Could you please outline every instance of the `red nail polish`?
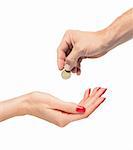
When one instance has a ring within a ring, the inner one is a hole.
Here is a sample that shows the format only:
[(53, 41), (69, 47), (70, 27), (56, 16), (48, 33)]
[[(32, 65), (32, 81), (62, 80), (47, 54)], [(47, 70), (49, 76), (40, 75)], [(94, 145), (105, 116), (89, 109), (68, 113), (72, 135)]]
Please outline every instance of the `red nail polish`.
[(76, 109), (76, 111), (80, 113), (83, 113), (87, 110), (82, 106), (78, 106)]
[(105, 101), (106, 99), (107, 98), (102, 99)]

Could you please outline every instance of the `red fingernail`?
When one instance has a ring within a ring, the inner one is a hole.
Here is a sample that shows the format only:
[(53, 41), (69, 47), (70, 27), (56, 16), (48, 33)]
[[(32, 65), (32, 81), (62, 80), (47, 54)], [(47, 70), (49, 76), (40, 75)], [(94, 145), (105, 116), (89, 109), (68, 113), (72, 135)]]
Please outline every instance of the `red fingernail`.
[(105, 93), (107, 90), (107, 88), (105, 88)]
[(88, 97), (90, 95), (91, 89), (89, 87), (88, 92)]
[(76, 111), (80, 113), (84, 113), (86, 111), (85, 107), (81, 106), (78, 106), (76, 109)]
[(105, 101), (107, 99), (105, 98), (102, 100)]

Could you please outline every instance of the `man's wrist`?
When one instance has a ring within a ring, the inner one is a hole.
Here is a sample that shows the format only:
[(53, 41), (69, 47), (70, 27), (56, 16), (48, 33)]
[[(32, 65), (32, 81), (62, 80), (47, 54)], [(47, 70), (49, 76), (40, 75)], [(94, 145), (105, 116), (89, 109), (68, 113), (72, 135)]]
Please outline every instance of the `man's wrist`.
[(103, 39), (103, 46), (106, 52), (107, 52), (120, 44), (121, 44), (133, 38), (133, 9), (130, 9), (121, 16), (120, 16), (110, 25), (106, 28), (100, 31), (101, 34)]
[(115, 31), (116, 33), (115, 29), (109, 27), (105, 28), (103, 31), (102, 29), (103, 39), (103, 48), (105, 52), (107, 52), (111, 50), (114, 46), (115, 42), (116, 42), (114, 36), (115, 38)]
[(100, 43), (99, 51), (101, 52), (101, 56), (102, 55), (106, 53), (113, 48), (110, 47), (112, 47), (114, 38), (113, 39), (114, 36), (110, 29), (109, 28), (105, 28), (105, 29), (98, 31), (97, 30), (97, 34), (101, 42)]

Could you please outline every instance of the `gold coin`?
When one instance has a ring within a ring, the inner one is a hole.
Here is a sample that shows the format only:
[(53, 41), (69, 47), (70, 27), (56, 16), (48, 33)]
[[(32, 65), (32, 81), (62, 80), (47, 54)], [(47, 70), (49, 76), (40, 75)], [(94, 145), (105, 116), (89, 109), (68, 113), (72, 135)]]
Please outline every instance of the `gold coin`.
[(71, 76), (71, 72), (69, 71), (63, 70), (61, 74), (62, 78), (65, 79), (69, 79)]

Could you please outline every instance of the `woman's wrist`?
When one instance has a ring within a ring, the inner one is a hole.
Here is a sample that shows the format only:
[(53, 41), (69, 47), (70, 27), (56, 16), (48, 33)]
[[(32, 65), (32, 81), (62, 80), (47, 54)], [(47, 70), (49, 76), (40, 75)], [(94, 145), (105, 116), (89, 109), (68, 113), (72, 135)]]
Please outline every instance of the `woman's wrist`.
[(17, 97), (17, 98), (4, 101), (0, 102), (0, 121), (4, 121), (5, 120), (16, 116), (20, 116), (28, 114), (29, 105), (28, 104), (28, 95), (22, 95), (24, 96)]

